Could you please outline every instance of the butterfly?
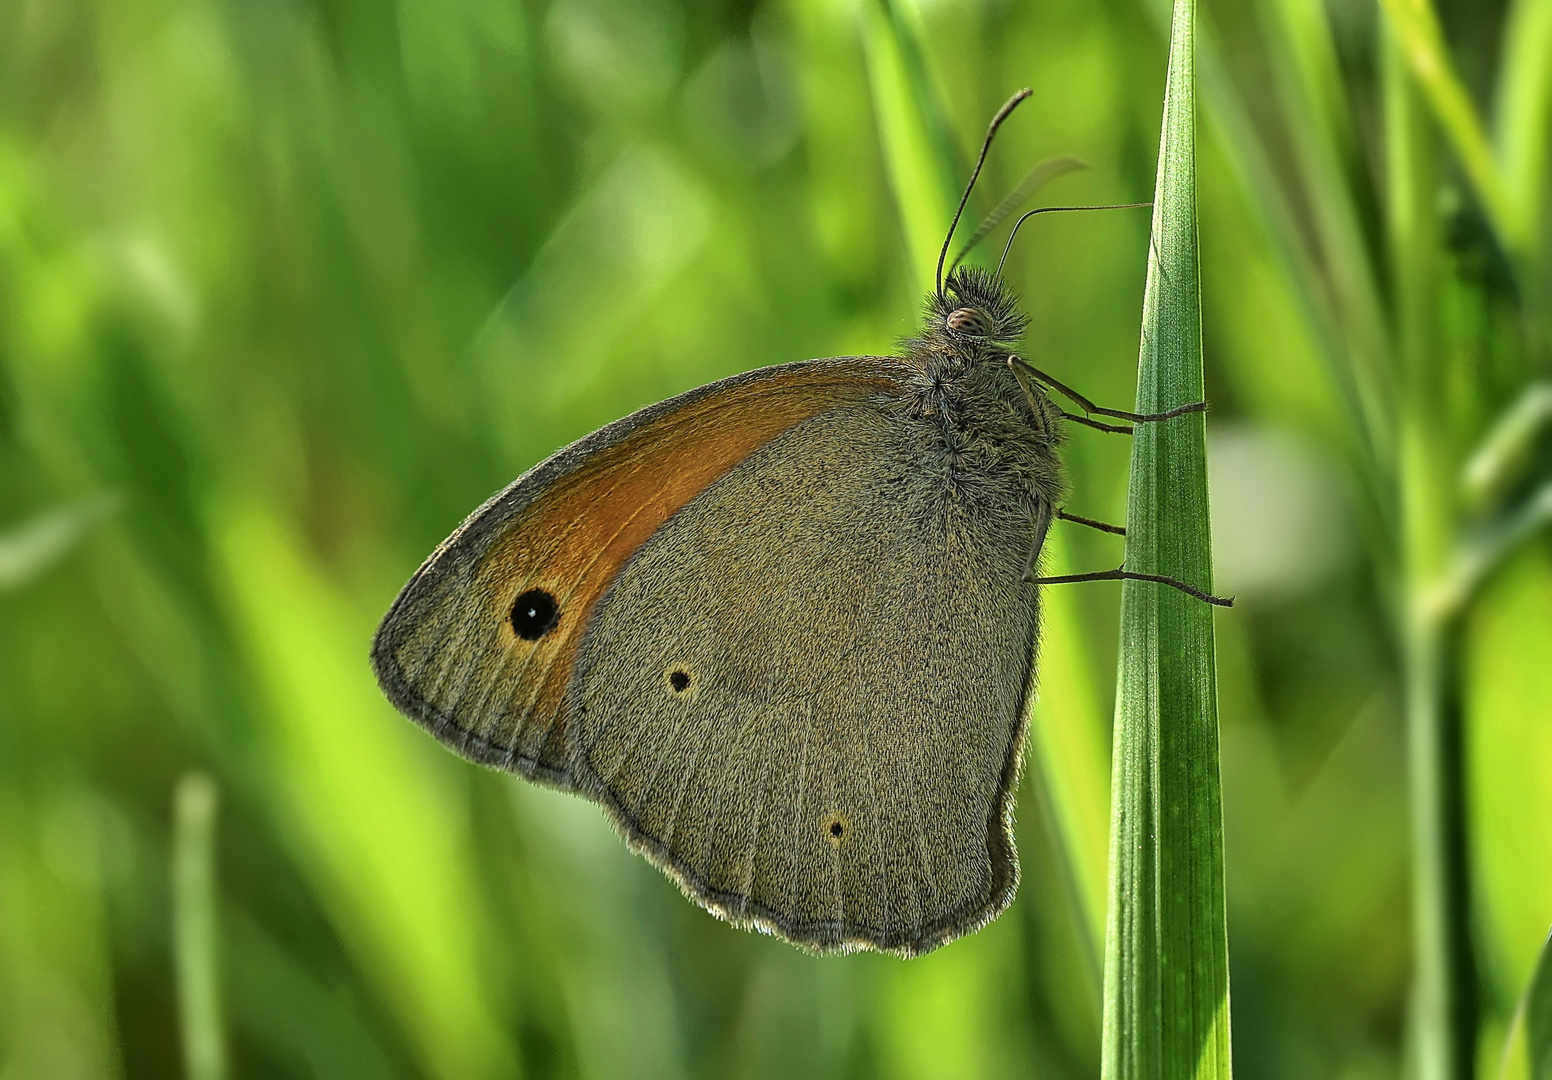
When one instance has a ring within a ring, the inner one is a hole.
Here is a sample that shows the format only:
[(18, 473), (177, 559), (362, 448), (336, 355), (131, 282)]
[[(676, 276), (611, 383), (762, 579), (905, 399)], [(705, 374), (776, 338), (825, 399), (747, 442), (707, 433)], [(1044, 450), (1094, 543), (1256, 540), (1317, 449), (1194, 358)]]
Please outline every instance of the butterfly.
[[(942, 264), (998, 126), (1030, 92), (1023, 90), (995, 115), (941, 252), (920, 333), (895, 357), (843, 357), (786, 364), (736, 375), (637, 411), (554, 453), (473, 512), (408, 581), (375, 634), (370, 657), (383, 692), (402, 711), (463, 757), (595, 800), (630, 844), (715, 915), (815, 951), (875, 950), (917, 956), (984, 925), (1009, 906), (1020, 879), (1013, 827), (1028, 698), (1034, 691), (1040, 583), (1140, 576), (1219, 602), (1180, 581), (1119, 570), (1041, 579), (1034, 572), (1046, 533), (1058, 516), (1118, 533), (1121, 529), (1064, 513), (1060, 448), (1066, 421), (1125, 432), (1094, 414), (1139, 424), (1199, 410), (1202, 402), (1148, 417), (1096, 407), (1012, 352), (1028, 323), (998, 271)], [(1045, 388), (1068, 394), (1085, 412), (1066, 413)]]

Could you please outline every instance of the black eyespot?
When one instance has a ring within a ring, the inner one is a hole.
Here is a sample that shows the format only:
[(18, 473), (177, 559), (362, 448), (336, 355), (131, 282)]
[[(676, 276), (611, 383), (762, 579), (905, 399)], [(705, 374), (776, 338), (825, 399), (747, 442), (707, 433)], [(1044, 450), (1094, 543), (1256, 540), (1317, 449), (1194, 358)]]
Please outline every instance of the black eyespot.
[(688, 689), (691, 681), (689, 674), (681, 670), (675, 670), (670, 674), (669, 679), (670, 684), (675, 692), (683, 692)]
[(844, 834), (844, 826), (840, 821), (836, 820), (831, 822), (829, 830), (832, 837), (839, 838)]
[(559, 619), (559, 610), (553, 595), (542, 589), (531, 589), (520, 595), (514, 603), (510, 618), (513, 629), (519, 638), (530, 641), (537, 640), (554, 628)]
[(991, 320), (984, 312), (976, 308), (957, 308), (946, 317), (945, 324), (948, 329), (962, 335), (973, 337), (989, 337), (992, 332)]

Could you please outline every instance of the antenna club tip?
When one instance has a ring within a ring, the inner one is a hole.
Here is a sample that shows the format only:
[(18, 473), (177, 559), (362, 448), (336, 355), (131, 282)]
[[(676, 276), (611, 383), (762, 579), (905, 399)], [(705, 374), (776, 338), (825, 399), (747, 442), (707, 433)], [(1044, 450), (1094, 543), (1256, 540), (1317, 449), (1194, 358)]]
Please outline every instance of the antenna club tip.
[(935, 277), (935, 292), (941, 296), (943, 289), (943, 267), (951, 240), (972, 190), (984, 163), (997, 129), (1013, 108), (1026, 98), (1032, 95), (1032, 91), (1026, 87), (1011, 98), (998, 112), (991, 121), (976, 164), (959, 202), (938, 258)]
[(1003, 120), (1022, 102), (1032, 96), (1032, 89), (1025, 87), (1014, 94), (1002, 107), (993, 118), (989, 126), (989, 132), (994, 131)]

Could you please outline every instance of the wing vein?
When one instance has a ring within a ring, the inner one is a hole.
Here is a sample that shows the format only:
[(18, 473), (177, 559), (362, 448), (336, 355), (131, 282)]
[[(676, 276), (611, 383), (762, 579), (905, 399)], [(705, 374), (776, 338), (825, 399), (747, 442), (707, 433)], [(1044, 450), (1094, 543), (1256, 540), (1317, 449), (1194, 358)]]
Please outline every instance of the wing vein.
[(761, 765), (751, 830), (746, 872), (740, 887), (746, 910), (753, 898), (753, 885), (756, 861), (765, 802), (766, 788), (768, 780), (771, 754), (767, 752), (761, 756)]
[(880, 884), (880, 894), (883, 899), (882, 920), (877, 932), (882, 939), (888, 937), (891, 896), (886, 868), (887, 858), (882, 867), (878, 861), (881, 855), (884, 832), (877, 794), (877, 774), (871, 749), (868, 731), (870, 724), (867, 716), (862, 716), (859, 723), (864, 761), (867, 768), (869, 787), (870, 811), (873, 827), (872, 843), (869, 848), (873, 874)]
[[(721, 827), (728, 804), (731, 800), (727, 796), (728, 788), (726, 782), (742, 748), (744, 739), (753, 723), (754, 715), (752, 710), (746, 717), (731, 745), (719, 777), (719, 790), (722, 794), (714, 806), (711, 827), (707, 833), (708, 839), (705, 849), (706, 863), (704, 877), (708, 891), (712, 888), (711, 877), (713, 848), (716, 838), (721, 835)], [(744, 898), (747, 902), (747, 893)]]
[(805, 699), (801, 704), (806, 721), (803, 728), (796, 803), (793, 809), (791, 830), (789, 834), (789, 849), (791, 873), (788, 908), (788, 916), (794, 923), (797, 910), (797, 892), (801, 878), (801, 842), (807, 779), (808, 755), (812, 736), (813, 718), (811, 706)]

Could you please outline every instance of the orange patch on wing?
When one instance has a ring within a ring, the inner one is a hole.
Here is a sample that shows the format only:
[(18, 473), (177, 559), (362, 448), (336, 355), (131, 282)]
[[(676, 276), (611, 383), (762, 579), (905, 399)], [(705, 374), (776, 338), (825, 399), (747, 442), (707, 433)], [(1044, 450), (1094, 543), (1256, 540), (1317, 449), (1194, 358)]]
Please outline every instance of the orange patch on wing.
[[(786, 372), (710, 394), (642, 426), (556, 479), (494, 539), (476, 572), (507, 650), (518, 666), (512, 677), (520, 684), (513, 705), (528, 732), (541, 727), (548, 743), (561, 730), (565, 692), (589, 614), (627, 560), (668, 518), (740, 462), (795, 424), (825, 411), (860, 401), (899, 384), (874, 361), (846, 373), (834, 365)], [(508, 616), (516, 597), (535, 587), (551, 592), (560, 610), (555, 627), (534, 642), (523, 641), (513, 632)]]

